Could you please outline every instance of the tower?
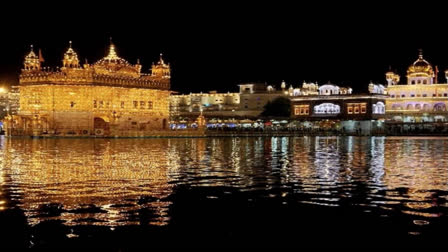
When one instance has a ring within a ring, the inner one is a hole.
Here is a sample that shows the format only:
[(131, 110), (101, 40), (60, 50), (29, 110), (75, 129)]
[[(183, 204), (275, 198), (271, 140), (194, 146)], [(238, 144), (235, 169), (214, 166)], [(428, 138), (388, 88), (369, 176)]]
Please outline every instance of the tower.
[(64, 53), (63, 62), (63, 67), (66, 68), (80, 68), (79, 61), (77, 54), (72, 48), (72, 41), (69, 41), (69, 47), (65, 54)]
[(392, 71), (390, 69), (386, 74), (387, 85), (389, 86), (396, 85), (398, 84), (400, 80), (400, 76)]
[(152, 64), (152, 68), (151, 70), (152, 76), (163, 78), (170, 78), (170, 68), (169, 64), (165, 64), (165, 63), (162, 56), (163, 56), (161, 52), (159, 62), (158, 60), (157, 64)]
[(38, 56), (34, 53), (33, 46), (32, 44), (31, 46), (31, 50), (27, 56), (25, 57), (24, 66), (24, 70), (31, 71), (37, 71), (41, 69), (41, 65), (40, 63), (41, 61)]

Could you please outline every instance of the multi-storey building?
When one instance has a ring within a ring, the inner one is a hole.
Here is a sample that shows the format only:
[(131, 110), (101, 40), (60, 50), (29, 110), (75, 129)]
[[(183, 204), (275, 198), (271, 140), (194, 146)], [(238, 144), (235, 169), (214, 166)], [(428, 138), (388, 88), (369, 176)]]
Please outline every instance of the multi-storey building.
[[(447, 110), (448, 104), (448, 83), (439, 83), (437, 77), (438, 73), (437, 68), (434, 70), (431, 64), (423, 58), (421, 50), (418, 58), (407, 70), (407, 84), (399, 84), (400, 76), (392, 71), (386, 72), (387, 88), (389, 96), (386, 100), (386, 109), (388, 118), (390, 122), (401, 122), (405, 123), (422, 122), (446, 122), (448, 118), (448, 114)], [(446, 74), (448, 78), (448, 70)]]

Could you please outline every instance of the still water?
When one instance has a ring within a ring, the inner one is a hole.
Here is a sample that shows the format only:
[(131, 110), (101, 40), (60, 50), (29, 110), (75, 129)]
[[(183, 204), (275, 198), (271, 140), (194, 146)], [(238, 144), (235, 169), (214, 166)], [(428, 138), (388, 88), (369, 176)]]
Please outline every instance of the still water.
[(3, 229), (15, 231), (8, 238), (12, 246), (39, 247), (67, 245), (92, 246), (197, 246), (204, 245), (219, 246), (243, 244), (247, 246), (299, 246), (306, 245), (325, 246), (354, 244), (355, 240), (378, 245), (385, 239), (396, 241), (396, 245), (421, 244), (444, 245), (443, 239), (448, 233), (448, 138), (400, 137), (274, 137), (270, 138), (192, 138), (164, 139), (56, 139), (0, 138), (0, 213)]

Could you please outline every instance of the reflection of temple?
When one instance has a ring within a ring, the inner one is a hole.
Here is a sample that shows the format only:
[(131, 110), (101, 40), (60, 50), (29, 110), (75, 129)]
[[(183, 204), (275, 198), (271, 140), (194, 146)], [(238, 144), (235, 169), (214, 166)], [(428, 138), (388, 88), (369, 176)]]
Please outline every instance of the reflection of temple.
[(20, 76), (20, 111), (18, 115), (9, 117), (7, 133), (11, 135), (77, 135), (88, 136), (92, 135), (121, 136), (146, 135), (155, 130), (161, 130), (166, 127), (169, 114), (170, 67), (161, 57), (158, 63), (152, 66), (152, 74), (145, 74), (141, 73), (142, 66), (138, 63), (134, 65), (117, 55), (115, 45), (111, 43), (108, 55), (94, 64), (80, 64), (77, 54), (71, 44), (64, 55), (61, 68), (53, 71), (41, 66), (42, 57), (35, 54), (32, 47), (29, 54), (25, 58), (24, 67)]
[(434, 70), (432, 66), (423, 57), (422, 52), (420, 52), (419, 57), (407, 70), (407, 85), (399, 85), (400, 76), (390, 71), (386, 73), (386, 79), (388, 83), (388, 92), (390, 96), (386, 101), (386, 108), (388, 117), (391, 121), (400, 122), (428, 122), (447, 121), (448, 115), (447, 109), (448, 103), (448, 85), (445, 83), (442, 84), (437, 82), (437, 68)]
[[(18, 186), (9, 188), (15, 196), (20, 208), (26, 212), (30, 224), (36, 224), (45, 219), (45, 212), (58, 209), (63, 210), (62, 215), (49, 216), (54, 219), (61, 219), (68, 225), (75, 225), (85, 223), (114, 226), (128, 224), (140, 224), (138, 211), (144, 208), (152, 210), (155, 216), (149, 221), (155, 225), (165, 225), (169, 219), (167, 211), (171, 202), (163, 199), (169, 196), (172, 192), (172, 186), (169, 182), (169, 174), (177, 169), (176, 163), (172, 163), (171, 157), (180, 153), (171, 153), (167, 140), (144, 141), (140, 139), (121, 139), (117, 141), (102, 139), (52, 139), (33, 141), (26, 139), (7, 139), (0, 153), (0, 157), (5, 167), (0, 174), (9, 178), (13, 184)], [(25, 157), (26, 152), (26, 162), (15, 162)], [(33, 216), (37, 212), (44, 216)], [(144, 150), (157, 150), (150, 153)], [(16, 155), (21, 152), (23, 156)]]

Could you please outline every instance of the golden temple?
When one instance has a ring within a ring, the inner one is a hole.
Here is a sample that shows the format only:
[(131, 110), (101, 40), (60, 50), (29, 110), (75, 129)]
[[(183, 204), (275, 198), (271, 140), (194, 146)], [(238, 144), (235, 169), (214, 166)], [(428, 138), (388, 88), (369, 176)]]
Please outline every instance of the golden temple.
[(50, 136), (146, 136), (168, 128), (170, 84), (170, 66), (164, 62), (161, 54), (158, 63), (152, 65), (150, 74), (141, 73), (142, 66), (138, 60), (135, 65), (118, 56), (115, 45), (111, 42), (108, 55), (93, 64), (86, 63), (81, 66), (78, 56), (70, 43), (69, 47), (63, 56), (62, 67), (51, 70), (47, 67), (42, 67), (43, 60), (39, 51), (39, 57), (32, 48), (29, 54), (25, 57), (24, 66), (19, 78), (20, 100), (20, 112), (16, 115), (11, 115), (6, 118), (6, 129), (7, 135)]

